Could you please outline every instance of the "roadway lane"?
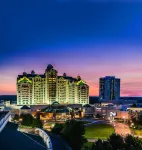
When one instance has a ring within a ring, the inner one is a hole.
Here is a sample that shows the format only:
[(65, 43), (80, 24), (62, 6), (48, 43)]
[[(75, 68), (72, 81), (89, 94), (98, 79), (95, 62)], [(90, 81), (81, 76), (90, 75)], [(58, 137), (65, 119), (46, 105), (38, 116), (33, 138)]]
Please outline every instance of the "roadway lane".
[(115, 127), (115, 131), (116, 133), (124, 136), (128, 134), (131, 134), (131, 131), (128, 125), (127, 124), (115, 122), (114, 125), (115, 123), (114, 129)]

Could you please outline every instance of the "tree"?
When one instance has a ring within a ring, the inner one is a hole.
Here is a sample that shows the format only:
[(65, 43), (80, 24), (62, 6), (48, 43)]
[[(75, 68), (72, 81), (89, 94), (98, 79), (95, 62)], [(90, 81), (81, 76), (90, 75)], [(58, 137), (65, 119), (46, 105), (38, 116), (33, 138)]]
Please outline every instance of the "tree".
[(136, 104), (134, 103), (129, 107), (136, 107)]
[(117, 134), (113, 133), (108, 139), (108, 141), (111, 145), (113, 149), (114, 150), (116, 150), (124, 148), (124, 144), (123, 137)]
[(99, 139), (95, 142), (94, 149), (95, 150), (104, 150), (103, 143), (103, 141)]
[(24, 114), (20, 114), (20, 119), (24, 119), (22, 118), (26, 115)]
[(61, 132), (65, 140), (66, 140), (73, 150), (80, 150), (84, 143), (88, 142), (87, 141), (84, 136), (85, 132), (85, 128), (84, 124), (81, 123), (81, 122), (74, 120), (69, 120), (71, 121), (67, 121), (65, 122), (63, 130)]
[(43, 126), (43, 125), (40, 119), (38, 118), (34, 118), (33, 120), (32, 127), (35, 128), (35, 127), (38, 128), (42, 128)]
[(13, 120), (19, 121), (19, 115), (17, 114), (15, 114)]
[(112, 150), (112, 147), (109, 141), (104, 141), (103, 144), (104, 150)]
[(39, 119), (40, 119), (40, 112), (36, 112), (35, 117)]
[(138, 115), (138, 123), (142, 125), (142, 114), (141, 111)]
[(93, 150), (112, 150), (112, 148), (111, 144), (107, 141), (105, 141), (98, 139), (95, 143), (93, 147)]
[(51, 132), (55, 134), (60, 134), (63, 129), (64, 125), (62, 124), (56, 123), (52, 129)]
[(22, 120), (21, 124), (27, 126), (32, 126), (33, 122), (33, 118), (34, 119), (31, 114), (23, 114), (22, 116)]
[(56, 123), (56, 109), (53, 113), (53, 120), (54, 118)]
[(74, 120), (75, 116), (73, 109), (70, 113), (71, 117), (72, 120), (73, 118)]
[(142, 141), (136, 137), (135, 137), (131, 135), (127, 135), (124, 140), (125, 142), (125, 149), (128, 150), (142, 150)]
[(80, 109), (78, 112), (79, 113), (79, 117), (82, 118), (82, 113)]

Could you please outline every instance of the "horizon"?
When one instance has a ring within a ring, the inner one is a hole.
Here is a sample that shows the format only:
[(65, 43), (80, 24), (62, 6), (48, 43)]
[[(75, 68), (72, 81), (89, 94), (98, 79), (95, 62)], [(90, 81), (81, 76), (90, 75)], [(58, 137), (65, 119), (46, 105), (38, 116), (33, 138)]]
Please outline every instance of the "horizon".
[[(125, 97), (133, 97), (142, 98), (142, 96), (120, 96), (120, 98)], [(92, 96), (94, 95), (89, 95), (89, 97), (100, 97), (96, 95)], [(18, 96), (16, 95), (0, 95), (1, 96)]]
[(86, 0), (66, 1), (62, 0), (44, 1), (41, 3), (26, 0), (23, 2), (19, 2), (18, 0), (8, 1), (1, 3), (5, 6), (0, 9), (1, 13), (2, 23), (0, 26), (1, 35), (0, 52), (0, 95), (16, 94), (16, 77), (24, 71), (29, 72), (33, 70), (37, 73), (44, 73), (46, 66), (51, 63), (57, 71), (61, 74), (65, 72), (70, 76), (75, 77), (79, 74), (82, 79), (86, 81), (90, 88), (89, 96), (95, 96), (99, 95), (99, 78), (106, 76), (114, 76), (121, 79), (121, 96), (127, 96), (140, 97), (142, 94), (142, 48), (142, 8), (142, 2), (115, 2), (109, 1), (109, 2)]

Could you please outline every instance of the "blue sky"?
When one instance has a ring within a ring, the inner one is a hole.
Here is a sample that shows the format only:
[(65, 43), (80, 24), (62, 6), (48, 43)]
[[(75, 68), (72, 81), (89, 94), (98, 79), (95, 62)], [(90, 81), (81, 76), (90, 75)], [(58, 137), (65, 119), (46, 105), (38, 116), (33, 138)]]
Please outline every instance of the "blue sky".
[[(0, 94), (15, 94), (16, 90), (15, 84), (16, 76), (25, 69), (29, 71), (33, 69), (39, 73), (44, 72), (45, 68), (48, 63), (52, 63), (59, 72), (60, 73), (66, 72), (73, 76), (77, 76), (79, 74), (87, 81), (90, 86), (90, 91), (91, 95), (98, 95), (98, 79), (100, 76), (111, 75), (115, 75), (122, 79), (121, 95), (139, 95), (142, 93), (142, 89), (139, 83), (142, 82), (140, 78), (141, 71), (142, 41), (142, 2), (127, 2), (129, 1), (113, 2), (108, 0), (99, 2), (96, 0), (45, 0), (41, 1), (33, 0), (26, 0), (22, 1), (16, 0), (6, 0), (0, 3), (0, 17), (1, 21), (0, 28), (0, 69), (1, 85)], [(131, 83), (131, 87), (127, 85)], [(10, 88), (7, 87), (10, 83)]]

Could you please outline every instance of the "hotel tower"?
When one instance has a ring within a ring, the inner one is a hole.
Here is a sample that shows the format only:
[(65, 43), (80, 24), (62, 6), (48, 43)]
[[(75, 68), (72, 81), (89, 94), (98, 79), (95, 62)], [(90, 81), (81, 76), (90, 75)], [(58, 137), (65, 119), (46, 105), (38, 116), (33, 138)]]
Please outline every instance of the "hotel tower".
[(100, 100), (119, 100), (120, 98), (120, 80), (119, 78), (115, 78), (115, 76), (105, 76), (107, 77), (100, 78), (100, 83), (99, 96)]
[(32, 70), (30, 75), (25, 72), (24, 71), (23, 75), (18, 75), (17, 80), (17, 105), (36, 105), (51, 104), (55, 101), (56, 101), (62, 104), (85, 104), (89, 103), (89, 87), (86, 82), (82, 80), (80, 76), (77, 76), (77, 78), (73, 78), (69, 76), (68, 77), (65, 73), (61, 76), (58, 76), (58, 73), (51, 64), (49, 64), (46, 69), (44, 74), (41, 75), (37, 74), (33, 71)]

